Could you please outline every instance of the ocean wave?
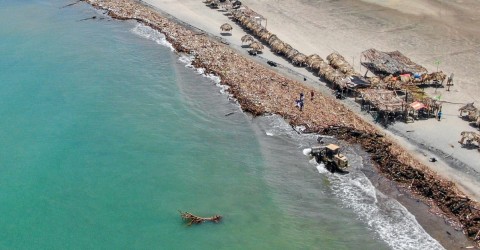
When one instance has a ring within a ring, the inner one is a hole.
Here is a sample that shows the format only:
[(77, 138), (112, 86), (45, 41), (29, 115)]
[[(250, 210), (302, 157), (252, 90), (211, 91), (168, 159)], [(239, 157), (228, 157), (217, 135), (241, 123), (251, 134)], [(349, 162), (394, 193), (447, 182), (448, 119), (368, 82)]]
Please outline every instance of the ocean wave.
[[(404, 206), (394, 199), (387, 196), (378, 191), (362, 171), (363, 166), (363, 158), (355, 152), (354, 148), (346, 146), (342, 152), (348, 157), (350, 165), (350, 173), (346, 175), (331, 174), (322, 164), (318, 164), (313, 157), (306, 157), (310, 164), (308, 165), (315, 167), (319, 175), (325, 176), (330, 183), (329, 187), (334, 195), (340, 200), (340, 204), (344, 207), (352, 210), (358, 217), (362, 221), (384, 241), (393, 249), (443, 249), (439, 242), (432, 238), (422, 227), (415, 218)], [(267, 127), (265, 127), (265, 133), (274, 135), (295, 142), (298, 146), (303, 155), (309, 156), (311, 149), (312, 143), (317, 141), (318, 135), (306, 134), (297, 133), (298, 128), (293, 128), (283, 119), (277, 115), (272, 115), (261, 119), (267, 120)], [(324, 144), (335, 143), (342, 146), (343, 143), (338, 141), (334, 138), (328, 136), (322, 137)]]
[(332, 191), (341, 201), (344, 206), (353, 210), (359, 217), (359, 219), (365, 222), (372, 229), (393, 249), (444, 249), (440, 244), (427, 233), (408, 210), (396, 200), (385, 195), (376, 189), (367, 177), (360, 170), (363, 165), (361, 157), (352, 153), (346, 153), (351, 165), (352, 171), (346, 175), (338, 175), (325, 172), (332, 184), (331, 187)]
[(131, 30), (133, 33), (141, 37), (154, 41), (158, 44), (164, 46), (168, 48), (172, 51), (176, 51), (175, 50), (171, 43), (169, 43), (166, 39), (165, 35), (158, 31), (148, 26), (139, 23)]

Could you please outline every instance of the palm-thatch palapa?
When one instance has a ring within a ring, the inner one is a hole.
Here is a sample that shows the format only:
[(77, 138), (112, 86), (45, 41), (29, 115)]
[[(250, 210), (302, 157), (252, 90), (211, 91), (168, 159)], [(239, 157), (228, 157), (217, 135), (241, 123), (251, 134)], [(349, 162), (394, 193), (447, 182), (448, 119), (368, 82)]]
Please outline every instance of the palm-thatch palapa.
[(265, 33), (261, 34), (260, 38), (264, 41), (268, 42), (269, 38), (273, 35), (271, 32), (266, 31)]
[(285, 56), (289, 59), (292, 60), (298, 53), (299, 55), (299, 51), (295, 49), (289, 45), (291, 47), (289, 47), (285, 50), (283, 51)]
[(307, 58), (304, 54), (300, 53), (298, 53), (293, 57), (292, 62), (292, 63), (299, 66), (303, 66), (305, 63)]
[(265, 30), (261, 25), (258, 25), (253, 28), (253, 33), (258, 37), (261, 32)]
[(309, 66), (314, 62), (318, 60), (324, 60), (317, 54), (311, 54), (313, 55), (309, 55), (306, 59), (306, 64)]
[(279, 39), (275, 40), (270, 44), (270, 45), (275, 53), (281, 53), (285, 46), (285, 43), (284, 43)]
[(243, 35), (241, 39), (242, 43), (247, 43), (251, 42), (250, 43), (254, 41), (254, 38), (252, 36), (248, 35)]
[(253, 48), (251, 49), (258, 52), (264, 49), (264, 47), (261, 43), (257, 42), (253, 42), (250, 44), (250, 48)]
[(334, 52), (327, 56), (327, 59), (332, 67), (339, 70), (343, 73), (349, 75), (354, 75), (355, 72), (354, 71), (353, 67), (347, 62), (343, 56), (336, 52)]
[(479, 109), (475, 107), (473, 101), (472, 103), (468, 103), (460, 108), (459, 110), (460, 112), (460, 116), (463, 116), (463, 113), (467, 113), (469, 120), (473, 120), (477, 118), (475, 116), (478, 110)]
[(320, 69), (320, 67), (323, 61), (318, 60), (316, 61), (315, 61), (308, 65), (309, 67), (315, 71), (319, 71)]
[(222, 31), (226, 31), (228, 32), (232, 30), (233, 29), (231, 25), (227, 23), (225, 23), (221, 25), (220, 28)]
[(279, 38), (274, 34), (272, 34), (268, 39), (268, 44), (272, 44), (273, 41)]

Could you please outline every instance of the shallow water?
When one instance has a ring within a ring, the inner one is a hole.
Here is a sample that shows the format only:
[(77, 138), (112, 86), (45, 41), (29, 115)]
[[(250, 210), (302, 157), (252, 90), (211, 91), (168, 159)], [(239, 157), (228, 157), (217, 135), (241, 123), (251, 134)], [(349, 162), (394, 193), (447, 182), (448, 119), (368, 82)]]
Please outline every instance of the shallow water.
[[(25, 1), (0, 0), (0, 22), (14, 25), (0, 25), (0, 139), (2, 148), (0, 158), (0, 248), (11, 249), (125, 248), (152, 249), (227, 249), (291, 249), (306, 248), (335, 249), (432, 249), (440, 247), (397, 202), (381, 195), (361, 172), (363, 162), (353, 149), (346, 149), (354, 170), (349, 176), (337, 176), (324, 171), (320, 173), (301, 151), (316, 141), (314, 136), (297, 134), (278, 117), (272, 116), (254, 119), (243, 113), (213, 80), (186, 66), (187, 57), (178, 58), (165, 43), (161, 35), (133, 22), (119, 22), (107, 18), (83, 3), (66, 8), (58, 8), (70, 2), (41, 0)], [(217, 212), (225, 217), (223, 223), (186, 227), (177, 215), (179, 209), (207, 216)], [(106, 19), (78, 21), (95, 15)]]

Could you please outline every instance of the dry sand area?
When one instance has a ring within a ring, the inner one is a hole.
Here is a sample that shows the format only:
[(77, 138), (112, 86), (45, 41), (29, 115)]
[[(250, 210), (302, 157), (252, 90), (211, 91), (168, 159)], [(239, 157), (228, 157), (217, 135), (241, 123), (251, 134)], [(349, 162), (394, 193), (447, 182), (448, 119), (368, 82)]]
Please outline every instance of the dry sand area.
[[(243, 3), (267, 19), (267, 29), (306, 55), (316, 53), (324, 58), (336, 50), (354, 65), (355, 70), (364, 73), (365, 69), (360, 66), (360, 53), (366, 49), (373, 48), (385, 51), (399, 50), (414, 61), (424, 66), (432, 72), (437, 70), (436, 60), (440, 62), (438, 68), (447, 74), (454, 73), (454, 85), (448, 93), (445, 89), (428, 89), (429, 93), (434, 96), (441, 95), (441, 100), (446, 101), (443, 107), (444, 119), (440, 122), (432, 120), (420, 121), (410, 124), (397, 123), (390, 129), (398, 136), (398, 140), (418, 156), (423, 162), (442, 175), (456, 182), (464, 192), (475, 199), (480, 200), (480, 154), (475, 150), (462, 149), (458, 143), (460, 132), (476, 130), (458, 117), (458, 109), (462, 103), (473, 102), (480, 104), (480, 84), (475, 77), (480, 68), (480, 18), (477, 14), (480, 10), (480, 2), (472, 0), (463, 1), (425, 0), (418, 1), (378, 0), (355, 1), (351, 0), (338, 1), (318, 0), (244, 0)], [(234, 28), (231, 36), (223, 36), (234, 48), (242, 49), (240, 38), (246, 33), (228, 18), (223, 11), (210, 9), (200, 0), (146, 0), (144, 1), (183, 21), (210, 33), (220, 35), (219, 26), (226, 22), (231, 24)], [(278, 62), (287, 69), (309, 77), (309, 84), (325, 85), (305, 69), (292, 66), (285, 60), (266, 49), (260, 57)], [(443, 160), (435, 163), (428, 163), (430, 156)]]

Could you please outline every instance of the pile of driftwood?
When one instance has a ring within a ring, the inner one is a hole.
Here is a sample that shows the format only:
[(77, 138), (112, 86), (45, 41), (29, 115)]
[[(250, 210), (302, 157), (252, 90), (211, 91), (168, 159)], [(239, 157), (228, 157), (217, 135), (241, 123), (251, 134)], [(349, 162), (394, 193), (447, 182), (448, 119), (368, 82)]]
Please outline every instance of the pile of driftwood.
[(215, 215), (211, 217), (200, 217), (192, 214), (188, 212), (185, 212), (179, 211), (180, 214), (182, 219), (186, 222), (187, 222), (187, 225), (190, 226), (193, 224), (200, 224), (206, 221), (210, 221), (216, 223), (220, 222), (222, 218), (223, 217), (219, 215)]
[[(371, 155), (371, 159), (375, 162), (378, 169), (390, 179), (402, 184), (407, 188), (427, 199), (430, 204), (436, 206), (449, 218), (456, 218), (457, 221), (452, 221), (458, 226), (462, 227), (466, 235), (476, 241), (480, 243), (480, 207), (467, 197), (458, 195), (458, 191), (453, 183), (448, 181), (443, 180), (427, 169), (418, 169), (411, 166), (415, 164), (412, 159), (408, 160), (409, 157), (401, 147), (385, 139), (382, 135), (375, 133), (367, 133), (346, 127), (332, 127), (322, 131), (326, 134), (355, 143), (359, 144)], [(411, 161), (410, 165), (407, 161)]]

